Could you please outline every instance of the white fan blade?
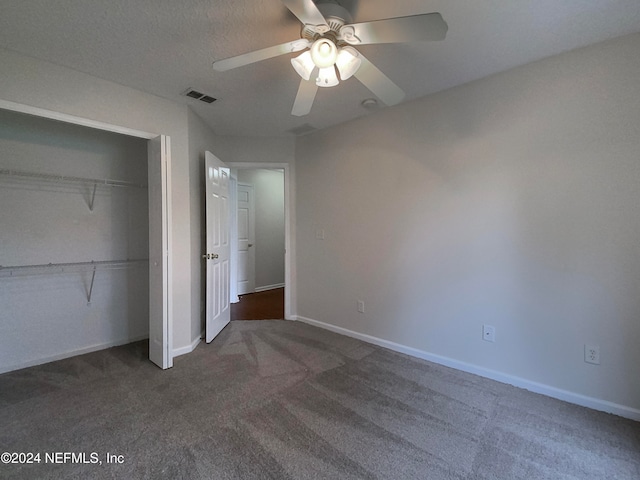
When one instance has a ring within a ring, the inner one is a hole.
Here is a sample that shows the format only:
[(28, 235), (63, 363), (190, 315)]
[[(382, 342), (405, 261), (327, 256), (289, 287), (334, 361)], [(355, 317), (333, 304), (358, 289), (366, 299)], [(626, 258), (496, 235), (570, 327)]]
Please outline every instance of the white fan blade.
[(291, 114), (295, 116), (303, 116), (308, 114), (311, 110), (318, 88), (315, 81), (307, 81), (302, 79), (296, 96)]
[(310, 25), (317, 26), (322, 25), (328, 28), (325, 18), (312, 0), (282, 0), (285, 6), (305, 25)]
[(363, 44), (397, 43), (417, 41), (436, 41), (445, 39), (448, 28), (447, 24), (439, 13), (431, 13), (418, 15), (345, 25), (340, 32), (346, 42), (354, 45)]
[(405, 98), (405, 93), (381, 71), (359, 52), (359, 57), (362, 61), (361, 65), (354, 75), (357, 79), (379, 98), (385, 105), (390, 106), (400, 103)]
[(310, 41), (303, 39), (299, 39), (290, 42), (251, 52), (237, 56), (213, 62), (213, 69), (217, 71), (225, 71), (285, 54), (300, 51), (310, 46)]

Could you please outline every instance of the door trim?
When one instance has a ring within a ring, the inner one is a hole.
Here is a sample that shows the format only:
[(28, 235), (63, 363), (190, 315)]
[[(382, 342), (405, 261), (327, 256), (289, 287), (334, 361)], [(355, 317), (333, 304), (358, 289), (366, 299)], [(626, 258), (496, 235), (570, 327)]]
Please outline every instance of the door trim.
[[(295, 197), (294, 180), (295, 168), (293, 164), (287, 163), (257, 162), (226, 162), (231, 169), (282, 169), (284, 172), (284, 199), (285, 221), (285, 285), (284, 314), (286, 320), (295, 320), (296, 311), (295, 266), (295, 253), (296, 245), (294, 231), (295, 233)], [(237, 268), (237, 265), (233, 265), (232, 268)]]
[(0, 99), (0, 108), (17, 112), (64, 122), (110, 132), (123, 134), (129, 136), (146, 139), (147, 140), (158, 137), (161, 133), (153, 133), (129, 128), (63, 113), (32, 106)]
[[(162, 290), (161, 297), (158, 301), (162, 301), (162, 314), (155, 316), (150, 315), (154, 308), (150, 308), (149, 328), (150, 340), (150, 360), (164, 370), (173, 367), (172, 337), (173, 329), (171, 312), (173, 308), (172, 299), (169, 293), (172, 289), (172, 262), (171, 247), (172, 243), (171, 218), (171, 177), (170, 173), (171, 159), (171, 149), (170, 136), (161, 135), (148, 141), (149, 163), (148, 171), (151, 171), (151, 162), (160, 162), (160, 175), (155, 175), (156, 180), (159, 176), (161, 184), (160, 192), (161, 196), (160, 223), (161, 238), (159, 243), (155, 237), (149, 237), (149, 270), (151, 278), (151, 269), (158, 264), (150, 254), (159, 252), (162, 259)], [(154, 340), (151, 334), (162, 331), (162, 358), (152, 359), (151, 350), (151, 344)], [(151, 144), (154, 140), (159, 142), (159, 156), (151, 156)], [(149, 212), (151, 228), (151, 207)], [(149, 293), (151, 301), (152, 298), (151, 287)], [(154, 291), (154, 297), (158, 296)]]

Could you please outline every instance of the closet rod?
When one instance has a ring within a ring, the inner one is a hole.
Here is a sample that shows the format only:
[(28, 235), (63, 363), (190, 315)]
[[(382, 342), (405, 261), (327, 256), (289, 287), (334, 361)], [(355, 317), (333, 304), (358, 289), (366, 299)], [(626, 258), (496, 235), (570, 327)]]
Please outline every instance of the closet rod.
[(89, 267), (94, 269), (98, 268), (106, 270), (109, 269), (117, 269), (126, 268), (132, 265), (146, 263), (149, 259), (134, 259), (132, 260), (94, 261), (82, 262), (56, 263), (33, 265), (0, 266), (0, 276), (14, 276), (14, 272), (21, 274), (31, 274), (48, 273), (60, 269), (59, 273), (65, 273), (65, 269), (74, 270), (81, 270), (85, 267)]
[(100, 185), (115, 187), (128, 187), (147, 188), (147, 185), (138, 183), (117, 180), (88, 178), (71, 176), (46, 174), (9, 169), (0, 169), (0, 175), (12, 176), (15, 177), (28, 178), (63, 183), (76, 183)]

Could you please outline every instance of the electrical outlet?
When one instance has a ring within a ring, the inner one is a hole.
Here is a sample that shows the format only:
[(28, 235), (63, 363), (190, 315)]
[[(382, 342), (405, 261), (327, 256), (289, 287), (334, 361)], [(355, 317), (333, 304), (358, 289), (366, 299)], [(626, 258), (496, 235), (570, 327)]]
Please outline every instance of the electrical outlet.
[(316, 239), (323, 240), (325, 239), (325, 230), (323, 229), (317, 229), (316, 232)]
[(590, 345), (584, 344), (584, 361), (587, 363), (599, 365), (600, 363), (600, 347), (596, 345)]
[(364, 302), (365, 301), (359, 300), (357, 302), (357, 311), (360, 313), (365, 313), (365, 309)]
[(483, 340), (491, 342), (495, 342), (495, 327), (490, 325), (483, 325)]

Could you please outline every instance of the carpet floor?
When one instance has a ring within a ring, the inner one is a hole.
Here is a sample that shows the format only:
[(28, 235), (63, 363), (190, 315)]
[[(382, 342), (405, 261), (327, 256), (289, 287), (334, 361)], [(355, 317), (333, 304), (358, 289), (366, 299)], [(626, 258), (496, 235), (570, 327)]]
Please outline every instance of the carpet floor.
[(297, 322), (279, 321), (233, 321), (210, 345), (200, 344), (193, 353), (175, 359), (173, 368), (163, 372), (148, 361), (145, 341), (0, 375), (0, 452), (40, 453), (40, 464), (0, 463), (0, 479), (170, 478), (175, 479), (529, 479), (640, 479), (640, 424), (410, 357)]

